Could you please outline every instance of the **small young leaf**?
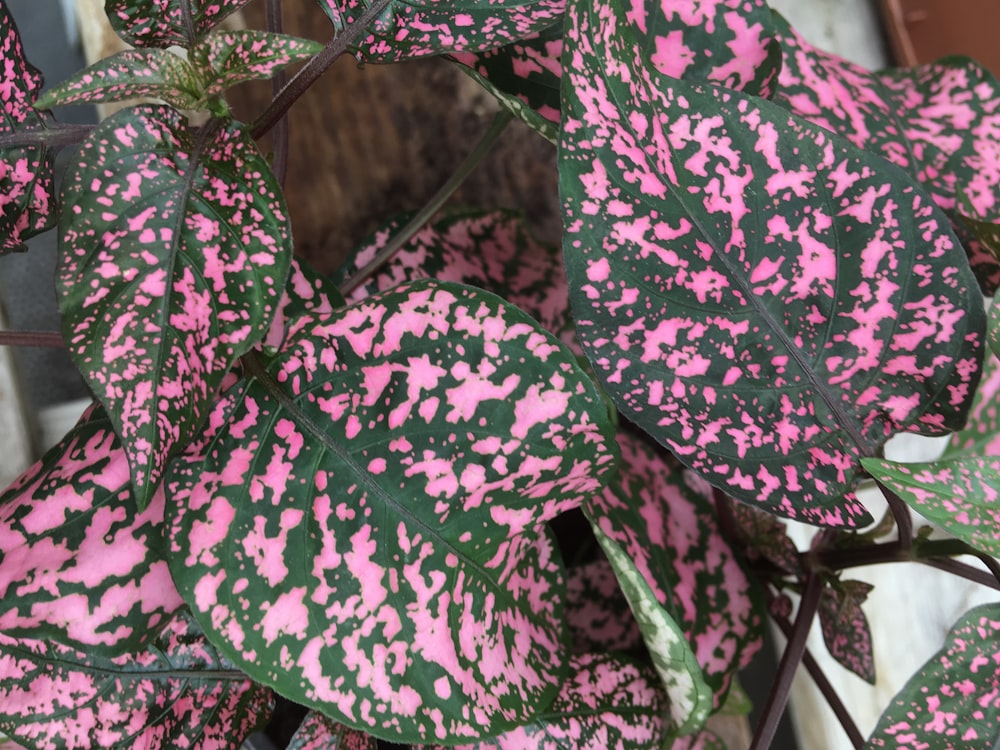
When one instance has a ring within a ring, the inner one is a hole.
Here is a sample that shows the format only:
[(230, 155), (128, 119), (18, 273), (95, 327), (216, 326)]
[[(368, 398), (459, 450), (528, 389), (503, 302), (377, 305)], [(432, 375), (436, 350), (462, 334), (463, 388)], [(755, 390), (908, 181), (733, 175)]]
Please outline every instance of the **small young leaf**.
[(561, 61), (563, 22), (561, 18), (557, 23), (538, 33), (506, 46), (478, 53), (470, 52), (456, 52), (449, 56), (494, 96), (498, 102), (551, 142), (557, 142), (560, 116), (560, 93), (562, 69)]
[(569, 353), (524, 314), (491, 294), (455, 284), (423, 281), (383, 293), (302, 326), (270, 363), (259, 362), (219, 402), (205, 435), (172, 465), (165, 484), (170, 488), (171, 569), (180, 590), (219, 647), (260, 681), (350, 727), (407, 742), (458, 742), (505, 730), (528, 721), (553, 699), (563, 679), (566, 662), (562, 566), (542, 523), (601, 489), (616, 453), (600, 395)]
[(869, 473), (894, 491), (911, 507), (923, 516), (973, 547), (990, 555), (1000, 556), (1000, 456), (967, 456), (954, 459), (934, 462), (905, 464), (879, 459), (865, 459), (861, 462)]
[(66, 173), (61, 192), (60, 251), (57, 279), (64, 334), (72, 357), (113, 421), (128, 456), (139, 508), (148, 504), (170, 456), (195, 434), (231, 364), (264, 336), (282, 294), (290, 263), (290, 227), (280, 188), (267, 163), (241, 125), (214, 120), (200, 130), (188, 127), (179, 113), (167, 107), (142, 106), (119, 112), (98, 126)]
[[(690, 472), (670, 469), (663, 456), (636, 437), (622, 431), (617, 437), (622, 457), (620, 471), (603, 492), (595, 495), (583, 506), (586, 514), (602, 533), (618, 544), (641, 575), (659, 607), (664, 609), (678, 623), (704, 673), (704, 679), (715, 695), (714, 707), (721, 706), (733, 674), (747, 664), (760, 645), (762, 634), (762, 616), (751, 594), (750, 583), (721, 533), (713, 508), (711, 488)], [(621, 580), (621, 569), (615, 570)]]
[(669, 712), (673, 734), (686, 734), (696, 731), (703, 725), (713, 708), (713, 691), (706, 683), (696, 657), (681, 627), (659, 602), (657, 597), (626, 552), (594, 523), (593, 528), (596, 536), (618, 578), (623, 591), (633, 611), (656, 670), (669, 698)]
[[(24, 240), (49, 228), (54, 221), (53, 204), (53, 159), (45, 145), (0, 148), (0, 253), (25, 250)], [(44, 122), (31, 105), (42, 86), (42, 76), (25, 58), (20, 36), (5, 4), (0, 4), (0, 58), (5, 66), (0, 95), (2, 114), (0, 121), (0, 136), (45, 129)]]
[(840, 581), (823, 589), (818, 612), (824, 641), (830, 654), (844, 667), (871, 684), (875, 685), (875, 670), (870, 629), (865, 615), (861, 607), (873, 587), (869, 584), (859, 581)]
[(201, 97), (201, 87), (196, 73), (187, 61), (169, 51), (157, 49), (144, 50), (134, 49), (116, 53), (97, 62), (49, 90), (38, 99), (35, 106), (39, 109), (49, 109), (55, 106), (84, 103), (114, 102), (141, 97), (158, 98), (177, 108), (184, 109), (193, 108)]
[(920, 748), (927, 750), (976, 750), (995, 747), (1000, 734), (1000, 665), (997, 658), (1000, 648), (1000, 604), (991, 604), (972, 609), (957, 622), (947, 636), (943, 648), (914, 675), (896, 696), (880, 720), (866, 746), (866, 750)]
[(317, 711), (310, 711), (288, 744), (287, 750), (378, 750), (378, 742), (374, 737), (337, 723)]
[(229, 15), (247, 4), (250, 0), (105, 0), (105, 9), (111, 25), (121, 38), (135, 47), (157, 47), (164, 48), (175, 46), (190, 48), (204, 35)]
[(703, 730), (694, 735), (679, 737), (669, 746), (669, 750), (735, 750), (731, 747), (728, 747), (715, 733), (710, 730)]
[(183, 603), (169, 575), (161, 540), (165, 496), (159, 492), (141, 513), (131, 494), (127, 459), (103, 410), (92, 406), (70, 433), (0, 496), (0, 631), (7, 636), (49, 640), (90, 654), (111, 656), (141, 648)]
[(146, 650), (109, 658), (39, 640), (19, 640), (0, 634), (0, 730), (13, 739), (30, 747), (76, 750), (104, 747), (168, 750), (182, 747), (224, 750), (237, 750), (244, 738), (265, 724), (271, 709), (271, 693), (237, 671), (208, 644), (189, 615), (181, 615), (171, 621)]
[(564, 252), (578, 334), (599, 378), (619, 409), (696, 471), (734, 497), (783, 516), (825, 526), (854, 526), (870, 522), (870, 515), (852, 492), (861, 456), (876, 455), (889, 436), (904, 430), (940, 435), (962, 426), (978, 378), (985, 319), (977, 286), (945, 216), (901, 170), (766, 101), (727, 89), (676, 80), (637, 63), (632, 51), (640, 39), (621, 7), (594, 0), (570, 5), (565, 55), (574, 62), (564, 84), (564, 111), (559, 169), (564, 208)]
[[(666, 698), (653, 671), (619, 655), (605, 654), (585, 654), (571, 658), (569, 675), (555, 701), (536, 721), (482, 742), (458, 746), (455, 750), (607, 750), (614, 748), (654, 748), (662, 746), (666, 737), (664, 718), (668, 711)], [(447, 750), (437, 746), (422, 750)]]
[[(401, 0), (393, 0), (355, 45), (354, 49), (359, 60), (375, 63), (390, 63), (412, 58), (462, 51), (479, 51), (509, 44), (550, 26), (561, 17), (565, 0), (510, 0), (500, 3), (483, 0), (454, 0), (447, 2), (412, 3)], [(358, 20), (373, 3), (369, 0), (320, 0), (320, 4), (340, 34)]]
[(567, 570), (566, 616), (574, 651), (578, 653), (592, 652), (631, 651), (641, 646), (642, 638), (638, 625), (611, 566), (605, 558)]
[(270, 78), (279, 71), (291, 65), (306, 61), (322, 50), (323, 45), (317, 42), (285, 35), (250, 29), (232, 31), (216, 29), (199, 41), (190, 51), (190, 59), (206, 83), (205, 95), (210, 96), (221, 94), (225, 89), (247, 81)]
[(735, 530), (746, 546), (744, 554), (751, 560), (762, 556), (784, 573), (795, 574), (802, 571), (802, 564), (799, 558), (797, 548), (787, 534), (787, 525), (773, 515), (749, 505), (729, 500), (729, 509), (735, 523)]

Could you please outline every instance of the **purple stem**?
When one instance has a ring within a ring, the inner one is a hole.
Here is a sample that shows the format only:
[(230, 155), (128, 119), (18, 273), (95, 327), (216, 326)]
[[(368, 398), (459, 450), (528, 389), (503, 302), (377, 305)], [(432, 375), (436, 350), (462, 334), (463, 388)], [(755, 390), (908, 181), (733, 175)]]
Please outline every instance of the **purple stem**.
[(897, 494), (884, 484), (876, 480), (876, 483), (887, 501), (896, 523), (900, 548), (904, 553), (908, 553), (912, 545), (912, 520), (908, 506)]
[(41, 130), (19, 131), (0, 135), (0, 148), (43, 145), (57, 147), (75, 144), (87, 137), (95, 129), (95, 125), (67, 124), (63, 125), (50, 125)]
[(57, 348), (65, 348), (65, 343), (61, 334), (57, 332), (41, 331), (0, 331), (0, 346), (23, 346)]
[(787, 703), (794, 674), (803, 657), (808, 633), (817, 611), (824, 582), (818, 574), (813, 572), (808, 575), (795, 621), (779, 665), (777, 678), (773, 686), (749, 750), (765, 750), (770, 747)]
[[(274, 125), (272, 133), (272, 144), (274, 155), (272, 170), (280, 185), (284, 186), (287, 174), (289, 146), (289, 121), (287, 115), (280, 118)], [(272, 33), (279, 34), (283, 33), (282, 8), (281, 0), (266, 0), (265, 7), (267, 30)], [(287, 82), (287, 72), (282, 68), (272, 77), (272, 96), (276, 99), (284, 88)]]
[(376, 0), (359, 19), (331, 39), (321, 51), (308, 62), (287, 84), (253, 125), (251, 132), (255, 140), (270, 131), (288, 110), (352, 43), (366, 31), (369, 25), (383, 13), (392, 0)]

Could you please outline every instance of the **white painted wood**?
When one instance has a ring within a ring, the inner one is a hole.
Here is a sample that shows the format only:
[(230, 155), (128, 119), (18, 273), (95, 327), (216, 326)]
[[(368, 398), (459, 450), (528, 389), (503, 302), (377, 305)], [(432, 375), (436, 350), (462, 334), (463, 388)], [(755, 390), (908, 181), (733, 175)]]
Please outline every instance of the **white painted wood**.
[(873, 0), (769, 0), (770, 7), (778, 12), (812, 44), (870, 69), (886, 67), (889, 59), (884, 44), (877, 9)]
[[(30, 413), (25, 407), (19, 385), (19, 379), (14, 351), (11, 347), (0, 347), (0, 458), (0, 490), (4, 489), (25, 470), (35, 459), (35, 430)], [(6, 317), (0, 306), (0, 329), (6, 329)]]

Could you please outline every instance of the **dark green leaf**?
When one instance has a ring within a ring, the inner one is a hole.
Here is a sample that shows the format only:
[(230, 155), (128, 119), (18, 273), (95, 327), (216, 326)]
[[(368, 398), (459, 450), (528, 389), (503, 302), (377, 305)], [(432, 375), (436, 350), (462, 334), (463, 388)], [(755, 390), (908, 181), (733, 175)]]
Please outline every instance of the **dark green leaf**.
[(818, 612), (822, 634), (829, 653), (844, 667), (871, 684), (875, 685), (875, 670), (871, 634), (867, 619), (861, 607), (873, 587), (869, 584), (859, 581), (839, 581), (823, 589)]
[(226, 17), (247, 4), (250, 0), (105, 0), (105, 9), (112, 27), (125, 41), (137, 47), (158, 47), (165, 48), (173, 46), (192, 47), (198, 39), (218, 24)]
[(198, 42), (190, 51), (190, 58), (205, 81), (205, 92), (207, 96), (218, 95), (228, 88), (250, 80), (267, 79), (288, 66), (306, 61), (322, 50), (323, 45), (310, 40), (256, 30), (247, 30), (228, 31), (216, 29)]
[(378, 750), (378, 741), (371, 736), (337, 723), (316, 711), (310, 711), (288, 744), (287, 750)]

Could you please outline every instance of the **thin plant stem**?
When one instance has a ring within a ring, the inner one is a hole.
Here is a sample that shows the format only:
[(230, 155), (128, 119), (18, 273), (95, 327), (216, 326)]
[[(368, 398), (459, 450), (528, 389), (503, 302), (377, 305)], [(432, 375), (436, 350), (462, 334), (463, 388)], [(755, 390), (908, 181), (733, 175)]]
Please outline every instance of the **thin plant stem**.
[(933, 559), (919, 559), (921, 563), (996, 590), (1000, 590), (1000, 581), (992, 574), (952, 559), (947, 558)]
[(765, 750), (771, 746), (781, 718), (787, 703), (794, 674), (803, 657), (808, 633), (817, 611), (823, 586), (822, 578), (817, 573), (810, 573), (806, 581), (795, 622), (779, 664), (778, 673), (752, 741), (750, 750)]
[[(863, 747), (865, 741), (853, 719), (846, 707), (840, 699), (836, 689), (831, 685), (822, 668), (810, 651), (806, 649), (803, 653), (802, 660), (803, 665), (835, 715), (848, 737), (853, 747), (859, 750)], [(782, 631), (786, 638), (790, 638), (792, 626), (786, 617), (773, 617), (774, 621)], [(775, 597), (771, 590), (767, 586), (766, 593), (769, 604)]]
[(42, 347), (47, 348), (65, 348), (65, 343), (61, 334), (57, 332), (45, 331), (0, 331), (0, 346)]
[[(272, 146), (274, 154), (272, 170), (280, 185), (284, 186), (287, 176), (290, 133), (289, 119), (287, 113), (277, 121), (272, 129)], [(282, 7), (282, 0), (266, 0), (265, 9), (267, 30), (272, 33), (279, 34), (283, 33)], [(272, 96), (276, 99), (284, 88), (287, 82), (287, 75), (285, 70), (281, 69), (272, 77)]]
[(61, 125), (48, 125), (45, 129), (26, 131), (18, 131), (6, 134), (0, 135), (0, 148), (43, 145), (53, 147), (59, 147), (78, 143), (88, 136), (96, 126), (92, 124), (63, 124)]
[(876, 484), (886, 499), (897, 525), (899, 547), (904, 552), (908, 552), (912, 545), (913, 528), (909, 508), (899, 495), (881, 482), (876, 479)]
[(253, 125), (251, 132), (255, 140), (270, 131), (288, 110), (357, 38), (366, 31), (369, 25), (383, 13), (392, 0), (376, 0), (360, 18), (330, 40), (323, 49), (301, 68), (297, 74), (289, 81)]
[(495, 116), (489, 128), (476, 145), (451, 176), (422, 208), (390, 239), (385, 247), (367, 264), (341, 286), (340, 290), (345, 296), (364, 282), (395, 255), (412, 237), (441, 207), (476, 167), (489, 151), (512, 118), (511, 114), (505, 110), (501, 110)]

